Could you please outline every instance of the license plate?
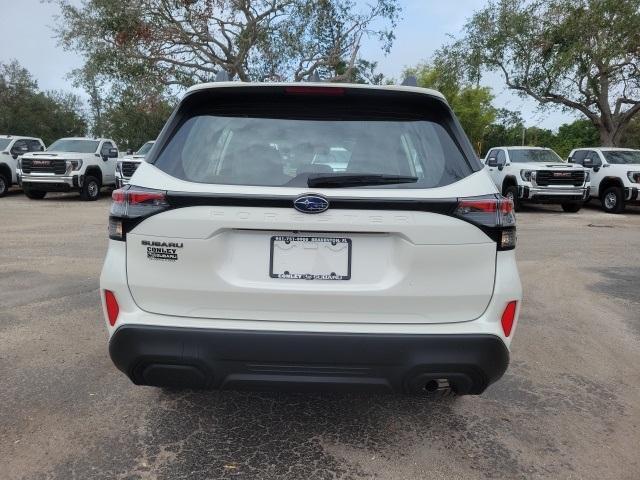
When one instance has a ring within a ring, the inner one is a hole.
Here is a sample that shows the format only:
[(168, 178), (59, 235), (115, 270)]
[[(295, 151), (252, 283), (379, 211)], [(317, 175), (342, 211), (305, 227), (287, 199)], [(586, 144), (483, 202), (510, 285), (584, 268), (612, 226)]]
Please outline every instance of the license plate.
[(270, 272), (270, 278), (289, 279), (320, 280), (349, 280), (351, 276), (351, 255), (352, 243), (351, 239), (342, 237), (325, 237), (285, 235), (271, 237)]

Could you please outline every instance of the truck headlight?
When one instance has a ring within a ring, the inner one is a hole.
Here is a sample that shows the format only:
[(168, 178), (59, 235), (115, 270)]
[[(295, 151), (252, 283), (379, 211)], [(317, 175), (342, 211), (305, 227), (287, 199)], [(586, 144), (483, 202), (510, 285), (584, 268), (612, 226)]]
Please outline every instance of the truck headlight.
[(640, 171), (628, 171), (627, 173), (628, 179), (629, 177), (630, 182), (635, 183), (640, 183)]
[(522, 180), (529, 182), (530, 182), (535, 179), (535, 171), (529, 170), (521, 170), (520, 173)]
[(67, 162), (69, 167), (70, 165), (71, 169), (71, 170), (75, 171), (80, 169), (81, 168), (83, 163), (82, 160), (78, 159), (76, 160), (68, 160)]

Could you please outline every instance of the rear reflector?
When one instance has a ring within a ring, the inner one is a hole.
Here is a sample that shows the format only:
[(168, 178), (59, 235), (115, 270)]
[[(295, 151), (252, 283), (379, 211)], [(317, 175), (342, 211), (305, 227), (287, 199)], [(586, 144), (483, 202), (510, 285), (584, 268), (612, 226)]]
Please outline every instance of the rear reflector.
[(112, 326), (114, 326), (117, 320), (119, 313), (119, 306), (116, 299), (114, 293), (106, 289), (104, 292), (105, 297), (105, 301), (109, 323)]
[(508, 337), (510, 336), (515, 318), (516, 309), (517, 305), (517, 301), (510, 301), (507, 305), (502, 315), (501, 319), (501, 323), (505, 336)]

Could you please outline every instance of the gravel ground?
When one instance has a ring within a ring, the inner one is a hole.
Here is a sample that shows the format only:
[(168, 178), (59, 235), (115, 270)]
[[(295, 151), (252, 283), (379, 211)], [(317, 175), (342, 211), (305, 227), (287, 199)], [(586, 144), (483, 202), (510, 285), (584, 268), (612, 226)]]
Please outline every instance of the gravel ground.
[(81, 203), (76, 195), (54, 195), (42, 201), (30, 201), (17, 191), (0, 200), (2, 216), (0, 272), (0, 479), (200, 479), (217, 478), (304, 479), (367, 478), (390, 479), (540, 479), (640, 479), (640, 208), (619, 216), (606, 215), (595, 204), (576, 214), (565, 214), (555, 207), (533, 207), (519, 214), (519, 266), (526, 294), (507, 375), (480, 396), (438, 400), (393, 396), (211, 392), (168, 393), (154, 388), (133, 386), (110, 362), (98, 294), (98, 278), (107, 243), (106, 223), (109, 195), (94, 203)]

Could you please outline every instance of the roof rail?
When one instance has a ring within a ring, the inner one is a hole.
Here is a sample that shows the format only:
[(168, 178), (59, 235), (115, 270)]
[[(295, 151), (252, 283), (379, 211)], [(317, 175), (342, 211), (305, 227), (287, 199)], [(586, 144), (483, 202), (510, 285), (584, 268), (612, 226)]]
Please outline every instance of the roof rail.
[(224, 70), (219, 70), (216, 74), (215, 78), (215, 82), (225, 82), (230, 81), (229, 73)]
[(403, 81), (401, 85), (403, 86), (416, 87), (418, 86), (417, 79), (415, 76), (407, 76)]

